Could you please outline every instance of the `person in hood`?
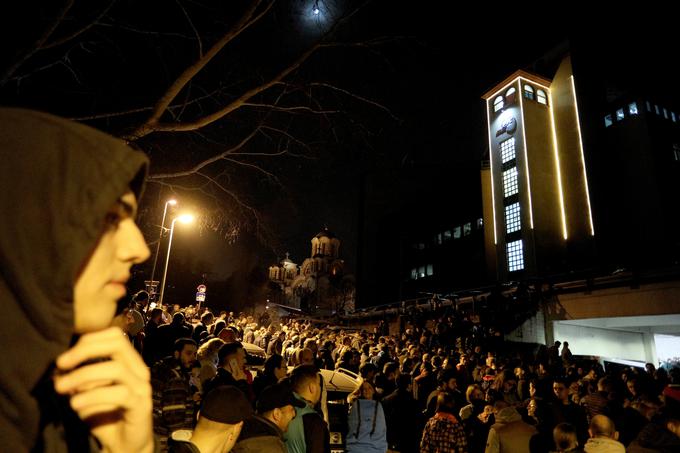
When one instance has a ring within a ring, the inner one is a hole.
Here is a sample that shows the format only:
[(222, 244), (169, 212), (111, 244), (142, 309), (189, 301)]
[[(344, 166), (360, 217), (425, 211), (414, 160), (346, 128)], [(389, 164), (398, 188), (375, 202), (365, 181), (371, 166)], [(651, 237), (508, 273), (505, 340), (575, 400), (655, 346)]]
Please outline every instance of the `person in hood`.
[(19, 109), (0, 108), (0, 211), (3, 217), (0, 227), (0, 302), (6, 322), (0, 332), (5, 359), (0, 371), (0, 436), (3, 451), (22, 452), (84, 452), (101, 450), (115, 452), (153, 452), (151, 389), (148, 369), (119, 327), (109, 327), (117, 309), (117, 301), (126, 294), (125, 286), (132, 266), (148, 258), (149, 251), (134, 219), (148, 160), (121, 141), (89, 127), (48, 114)]
[(495, 422), (491, 427), (487, 439), (485, 453), (502, 453), (506, 452), (519, 453), (529, 453), (531, 439), (537, 432), (535, 427), (523, 421), (521, 416), (515, 408), (506, 404), (503, 400), (495, 402), (494, 407)]

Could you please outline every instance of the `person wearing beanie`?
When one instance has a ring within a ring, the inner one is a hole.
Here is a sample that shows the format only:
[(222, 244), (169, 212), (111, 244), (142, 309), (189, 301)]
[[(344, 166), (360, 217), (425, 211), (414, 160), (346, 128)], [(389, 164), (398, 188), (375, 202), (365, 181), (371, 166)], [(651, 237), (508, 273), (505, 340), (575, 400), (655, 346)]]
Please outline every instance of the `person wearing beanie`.
[(257, 413), (245, 421), (239, 440), (233, 451), (237, 453), (287, 453), (284, 437), (290, 423), (296, 416), (296, 408), (303, 408), (306, 404), (295, 397), (288, 383), (282, 382), (267, 386), (261, 393), (257, 401), (256, 408)]
[(197, 423), (189, 439), (184, 440), (173, 437), (168, 441), (169, 453), (226, 453), (231, 451), (239, 436), (244, 422), (252, 413), (252, 408), (247, 398), (238, 388), (231, 386), (218, 386), (204, 396)]

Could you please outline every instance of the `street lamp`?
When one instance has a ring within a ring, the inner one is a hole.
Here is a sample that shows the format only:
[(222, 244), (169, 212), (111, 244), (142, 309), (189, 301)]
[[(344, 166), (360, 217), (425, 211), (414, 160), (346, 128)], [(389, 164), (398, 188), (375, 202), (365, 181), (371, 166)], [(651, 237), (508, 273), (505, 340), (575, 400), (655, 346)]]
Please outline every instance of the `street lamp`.
[(161, 241), (162, 243), (162, 238), (164, 230), (165, 229), (164, 224), (167, 212), (168, 205), (175, 206), (178, 202), (174, 199), (169, 199), (165, 204), (160, 231), (159, 240), (157, 244), (157, 249), (155, 253), (154, 263), (153, 264), (151, 276), (151, 284), (153, 284), (159, 251)]
[(172, 220), (171, 224), (169, 240), (165, 265), (161, 287), (159, 300), (158, 305), (162, 305), (166, 280), (171, 248), (174, 231), (175, 224), (178, 220), (182, 223), (186, 224), (190, 223), (194, 220), (194, 216), (189, 214), (185, 214), (179, 216)]

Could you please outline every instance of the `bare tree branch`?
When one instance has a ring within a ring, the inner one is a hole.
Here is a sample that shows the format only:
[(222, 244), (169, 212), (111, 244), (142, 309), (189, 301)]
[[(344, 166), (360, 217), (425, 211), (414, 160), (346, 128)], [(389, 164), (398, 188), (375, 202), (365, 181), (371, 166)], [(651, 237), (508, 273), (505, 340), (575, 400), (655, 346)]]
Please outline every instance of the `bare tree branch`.
[(301, 111), (305, 111), (310, 113), (319, 114), (325, 114), (342, 113), (342, 111), (336, 110), (315, 110), (309, 107), (305, 106), (301, 106), (283, 107), (275, 105), (267, 104), (243, 103), (242, 106), (264, 108), (271, 110), (278, 111), (292, 112)]
[(198, 42), (199, 52), (199, 59), (203, 57), (203, 48), (202, 41), (201, 37), (193, 23), (190, 17), (180, 0), (176, 0), (176, 2), (186, 18), (195, 35)]
[(316, 86), (328, 88), (337, 91), (341, 92), (346, 95), (354, 98), (359, 100), (363, 102), (374, 106), (388, 113), (391, 117), (397, 121), (401, 121), (402, 120), (392, 113), (388, 108), (381, 104), (377, 102), (363, 97), (349, 91), (324, 82), (317, 82), (309, 84), (312, 86)]
[(166, 179), (187, 176), (198, 173), (203, 168), (213, 163), (221, 160), (230, 154), (236, 151), (244, 146), (256, 135), (260, 128), (256, 128), (247, 136), (243, 140), (233, 147), (221, 153), (203, 161), (196, 165), (190, 170), (178, 172), (159, 174), (149, 175), (146, 179), (151, 180)]
[(74, 0), (67, 0), (66, 2), (53, 21), (48, 26), (40, 37), (36, 41), (34, 44), (21, 54), (18, 55), (16, 61), (4, 72), (0, 78), (0, 86), (3, 86), (23, 63), (40, 50), (45, 43), (63, 20), (67, 13), (72, 7), (74, 3)]
[(163, 95), (155, 105), (151, 116), (128, 137), (132, 140), (140, 138), (158, 129), (157, 125), (162, 115), (170, 104), (193, 77), (201, 71), (222, 49), (227, 44), (242, 33), (253, 23), (264, 15), (271, 8), (273, 2), (269, 4), (258, 16), (252, 17), (263, 0), (254, 0), (238, 22), (196, 62), (184, 70)]
[(44, 50), (52, 48), (58, 46), (74, 39), (88, 30), (99, 23), (99, 22), (110, 10), (113, 6), (117, 0), (111, 0), (109, 4), (99, 13), (99, 15), (87, 24), (74, 32), (66, 36), (52, 42), (44, 45), (40, 47), (40, 50)]

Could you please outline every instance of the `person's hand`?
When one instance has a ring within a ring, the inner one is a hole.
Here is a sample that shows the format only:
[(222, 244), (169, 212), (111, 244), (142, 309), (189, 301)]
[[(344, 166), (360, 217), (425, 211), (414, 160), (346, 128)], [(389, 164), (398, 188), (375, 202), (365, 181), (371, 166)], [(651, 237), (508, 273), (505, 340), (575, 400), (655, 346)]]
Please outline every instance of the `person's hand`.
[(152, 396), (149, 370), (120, 329), (115, 326), (101, 331), (82, 335), (76, 345), (58, 357), (56, 363), (57, 367), (63, 374), (54, 377), (56, 392), (70, 395), (70, 404), (79, 417), (89, 425), (92, 433), (101, 444), (105, 452), (152, 452), (154, 447), (152, 424)]

